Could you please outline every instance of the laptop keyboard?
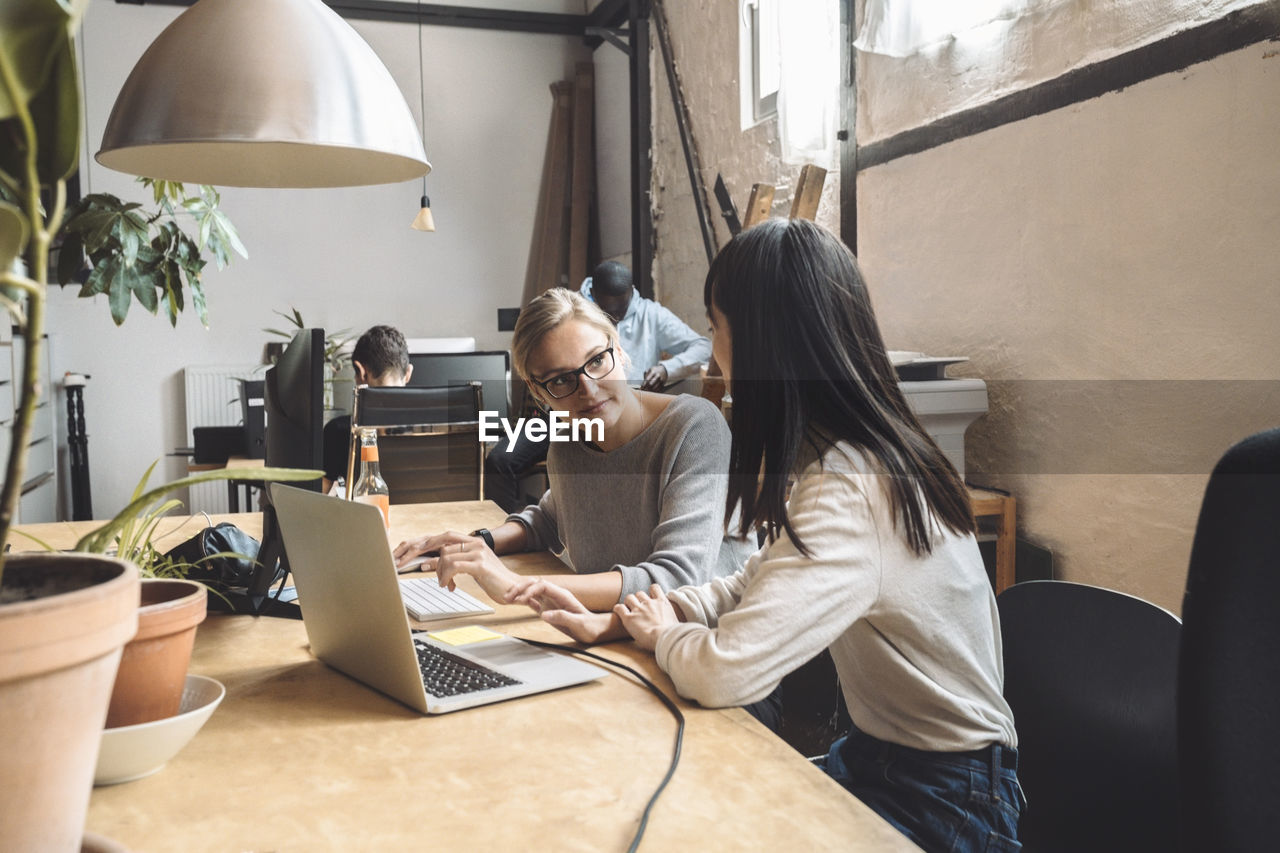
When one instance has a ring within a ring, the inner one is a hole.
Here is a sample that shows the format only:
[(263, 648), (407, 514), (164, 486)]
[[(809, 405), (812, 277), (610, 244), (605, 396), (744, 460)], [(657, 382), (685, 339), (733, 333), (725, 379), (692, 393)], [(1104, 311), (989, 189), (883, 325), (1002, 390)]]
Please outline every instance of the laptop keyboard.
[(523, 683), (503, 674), (419, 640), (415, 639), (414, 644), (427, 693), (437, 697), (453, 696)]
[(409, 615), (418, 622), (457, 616), (486, 614), (495, 612), (492, 608), (460, 589), (451, 591), (446, 587), (440, 587), (434, 578), (414, 578), (400, 581), (400, 585), (402, 597)]

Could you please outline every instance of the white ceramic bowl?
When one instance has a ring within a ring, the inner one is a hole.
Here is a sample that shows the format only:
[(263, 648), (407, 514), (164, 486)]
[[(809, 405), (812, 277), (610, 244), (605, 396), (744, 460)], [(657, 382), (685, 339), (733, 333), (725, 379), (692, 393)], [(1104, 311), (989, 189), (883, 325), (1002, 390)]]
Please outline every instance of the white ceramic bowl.
[(95, 775), (95, 785), (107, 785), (130, 781), (147, 776), (159, 770), (191, 740), (208, 719), (225, 696), (225, 687), (213, 678), (188, 674), (186, 679), (179, 713), (174, 716), (150, 722), (104, 730)]

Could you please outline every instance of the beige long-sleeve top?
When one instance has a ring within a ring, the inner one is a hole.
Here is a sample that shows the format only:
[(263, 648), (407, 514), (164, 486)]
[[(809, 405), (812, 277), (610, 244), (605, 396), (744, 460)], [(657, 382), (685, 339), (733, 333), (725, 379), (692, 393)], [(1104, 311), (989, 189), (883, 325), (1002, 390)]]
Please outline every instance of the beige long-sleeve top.
[(788, 507), (792, 524), (812, 555), (805, 558), (785, 534), (750, 557), (742, 571), (700, 586), (681, 587), (670, 595), (688, 621), (665, 629), (656, 645), (656, 659), (682, 696), (712, 707), (739, 705), (762, 699), (790, 672), (826, 648), (830, 648), (853, 723), (862, 731), (886, 741), (929, 751), (966, 751), (994, 743), (1017, 746), (1012, 714), (1002, 695), (1003, 671), (997, 606), (973, 535), (956, 536), (935, 526), (931, 553), (913, 554), (900, 527), (895, 528), (888, 499), (866, 457), (842, 442), (805, 467), (794, 485)]

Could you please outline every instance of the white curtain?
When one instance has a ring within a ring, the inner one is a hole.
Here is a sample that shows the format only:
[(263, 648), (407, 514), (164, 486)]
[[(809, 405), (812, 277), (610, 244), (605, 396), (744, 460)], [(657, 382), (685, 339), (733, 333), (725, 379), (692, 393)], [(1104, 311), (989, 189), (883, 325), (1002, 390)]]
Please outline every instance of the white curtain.
[(1056, 0), (865, 0), (862, 21), (854, 45), (860, 51), (898, 57), (908, 56), (926, 47), (992, 21), (1013, 19), (1033, 10), (1051, 5)]
[(839, 13), (837, 0), (786, 0), (779, 4), (778, 17), (780, 76), (777, 106), (782, 158), (788, 164), (812, 163), (831, 170), (836, 164), (836, 133), (839, 117), (838, 97), (840, 85)]

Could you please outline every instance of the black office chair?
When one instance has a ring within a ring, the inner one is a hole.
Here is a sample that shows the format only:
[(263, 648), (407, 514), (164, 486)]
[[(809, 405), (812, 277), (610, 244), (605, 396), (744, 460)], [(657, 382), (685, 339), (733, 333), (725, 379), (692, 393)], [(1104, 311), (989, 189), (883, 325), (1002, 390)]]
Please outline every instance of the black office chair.
[(479, 441), (479, 413), (483, 408), (480, 382), (442, 387), (357, 387), (352, 412), (352, 438), (347, 477), (350, 492), (358, 476), (359, 430), (369, 428), (376, 429), (382, 477), (387, 483), (392, 504), (482, 499), (485, 445)]
[(1179, 775), (1186, 849), (1196, 851), (1248, 851), (1274, 849), (1280, 842), (1280, 690), (1280, 428), (1251, 436), (1228, 450), (1211, 474), (1197, 524), (1183, 606), (1184, 627), (1180, 660), (1178, 699)]
[(1057, 581), (1033, 581), (1010, 586), (998, 596), (1004, 654), (1005, 696), (1013, 711), (1019, 739), (1019, 776), (1029, 804), (1018, 827), (1026, 851), (1165, 851), (1178, 849), (1175, 702), (1180, 623), (1171, 613), (1138, 598), (1102, 588)]

